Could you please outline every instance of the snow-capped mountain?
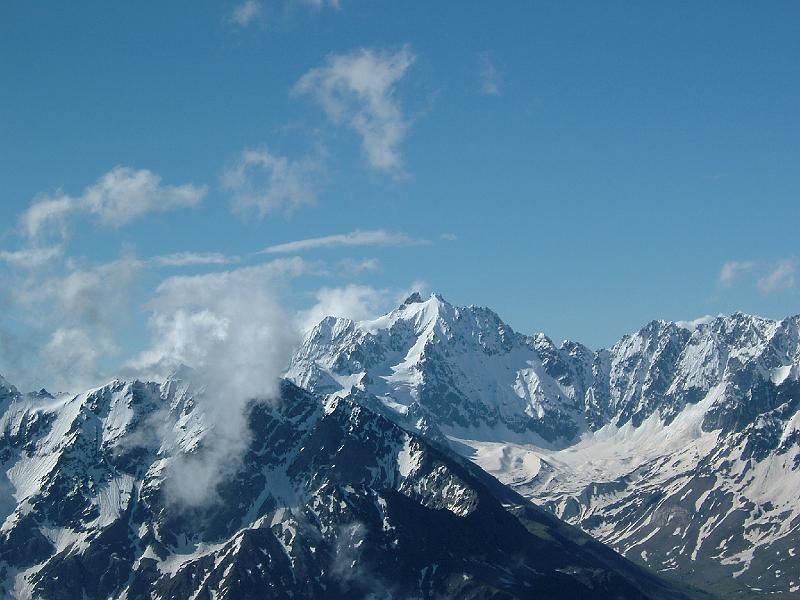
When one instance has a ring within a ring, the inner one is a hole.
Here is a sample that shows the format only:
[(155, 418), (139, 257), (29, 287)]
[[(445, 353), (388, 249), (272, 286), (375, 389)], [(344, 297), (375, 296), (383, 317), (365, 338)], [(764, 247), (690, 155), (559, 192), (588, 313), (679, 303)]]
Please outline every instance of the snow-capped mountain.
[(183, 379), (171, 378), (162, 383), (116, 382), (76, 396), (54, 398), (45, 392), (25, 396), (0, 378), (0, 509), (0, 596), (16, 598), (168, 599), (329, 598), (684, 598), (691, 597), (535, 506), (464, 459), (366, 408), (363, 393), (358, 403), (346, 398), (321, 398), (284, 381), (278, 400), (250, 404), (246, 449), (240, 460), (227, 462), (208, 503), (176, 502), (169, 486), (193, 476), (192, 460), (202, 461), (214, 445), (215, 427), (206, 417), (204, 392)]
[(452, 447), (528, 497), (639, 562), (724, 593), (761, 590), (789, 595), (800, 593), (800, 385), (800, 316), (774, 321), (740, 313), (686, 323), (654, 321), (605, 350), (593, 351), (575, 341), (557, 345), (544, 335), (525, 336), (515, 332), (488, 308), (453, 306), (436, 294), (425, 300), (416, 294), (391, 313), (373, 321), (357, 322), (329, 317), (313, 329), (295, 356), (287, 376), (309, 389), (337, 397), (375, 395), (387, 416), (427, 435), (448, 437)]
[[(575, 347), (576, 361), (570, 361), (544, 336), (531, 338), (515, 333), (490, 310), (476, 307), (460, 308), (452, 306), (436, 294), (424, 302), (416, 293), (396, 310), (379, 319), (360, 323), (329, 317), (314, 328), (296, 353), (288, 376), (299, 385), (321, 393), (362, 389), (380, 398), (387, 407), (414, 420), (430, 421), (448, 434), (484, 431), (493, 439), (499, 436), (539, 439), (563, 444), (575, 439), (599, 418), (593, 406), (584, 407), (583, 400), (594, 370), (603, 370), (582, 347)], [(563, 370), (561, 382), (548, 375), (548, 369)]]

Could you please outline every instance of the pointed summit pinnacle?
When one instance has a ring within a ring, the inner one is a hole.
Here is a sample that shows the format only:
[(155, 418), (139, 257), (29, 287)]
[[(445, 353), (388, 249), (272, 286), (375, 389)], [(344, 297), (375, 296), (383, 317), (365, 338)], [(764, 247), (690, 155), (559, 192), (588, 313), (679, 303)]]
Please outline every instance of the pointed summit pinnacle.
[(424, 301), (419, 292), (415, 291), (405, 299), (401, 306), (404, 306), (417, 303), (423, 303)]

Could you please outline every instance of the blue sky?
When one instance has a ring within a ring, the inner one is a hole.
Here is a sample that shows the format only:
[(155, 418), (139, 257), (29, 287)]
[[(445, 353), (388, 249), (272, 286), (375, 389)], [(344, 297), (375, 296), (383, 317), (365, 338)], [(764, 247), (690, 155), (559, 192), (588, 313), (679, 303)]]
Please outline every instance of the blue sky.
[[(605, 346), (653, 318), (682, 319), (741, 310), (776, 318), (800, 312), (796, 280), (800, 183), (800, 35), (800, 5), (794, 2), (628, 2), (409, 3), (353, 0), (251, 0), (244, 2), (6, 2), (0, 8), (0, 211), (4, 318), (0, 372), (31, 384), (71, 385), (69, 372), (100, 378), (155, 351), (160, 339), (176, 332), (176, 315), (224, 313), (219, 296), (188, 308), (162, 285), (171, 278), (247, 275), (278, 298), (286, 318), (304, 324), (330, 310), (358, 318), (391, 307), (405, 291), (424, 284), (457, 304), (488, 304), (516, 329)], [(259, 254), (265, 248), (318, 237), (322, 241)]]

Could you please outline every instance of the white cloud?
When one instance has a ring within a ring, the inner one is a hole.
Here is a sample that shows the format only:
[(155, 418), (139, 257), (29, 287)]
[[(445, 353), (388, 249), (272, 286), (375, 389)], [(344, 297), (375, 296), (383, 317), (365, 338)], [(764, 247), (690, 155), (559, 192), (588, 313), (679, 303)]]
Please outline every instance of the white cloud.
[(266, 150), (248, 150), (242, 152), (238, 160), (224, 172), (222, 184), (224, 188), (232, 193), (235, 208), (240, 211), (255, 209), (261, 217), (273, 211), (283, 210), (288, 213), (300, 206), (315, 203), (317, 196), (314, 180), (320, 170), (319, 161), (311, 159), (294, 161), (282, 156), (273, 155)]
[(168, 493), (172, 499), (188, 505), (199, 505), (214, 500), (214, 486), (236, 467), (249, 439), (246, 410), (248, 403), (253, 399), (270, 400), (278, 394), (279, 379), (299, 338), (299, 332), (281, 306), (278, 292), (284, 280), (304, 273), (307, 267), (302, 260), (294, 258), (219, 273), (169, 278), (160, 285), (150, 306), (152, 310), (150, 321), (153, 345), (128, 366), (142, 373), (162, 372), (183, 364), (193, 368), (197, 382), (206, 390), (197, 400), (207, 422), (214, 425), (201, 455), (183, 457), (170, 472)]
[(97, 183), (86, 190), (80, 202), (87, 211), (97, 216), (103, 224), (113, 226), (123, 225), (149, 212), (162, 212), (178, 209), (198, 206), (206, 194), (206, 188), (187, 184), (175, 186), (161, 184), (161, 177), (148, 170), (135, 170), (125, 167), (115, 167), (113, 170), (101, 177)]
[[(706, 325), (714, 321), (716, 317), (712, 315), (705, 315), (696, 319), (688, 320), (681, 320), (675, 321), (675, 325), (679, 327), (693, 332), (694, 331), (701, 326)], [(720, 316), (725, 316), (723, 315), (717, 315)]]
[(87, 330), (77, 327), (59, 327), (52, 334), (42, 350), (42, 355), (46, 365), (58, 378), (59, 391), (67, 389), (78, 391), (96, 384), (98, 376), (98, 364), (100, 357), (103, 353), (113, 353), (117, 347), (105, 336), (94, 336)]
[(373, 319), (397, 307), (407, 299), (413, 293), (420, 293), (423, 297), (427, 296), (428, 284), (422, 280), (415, 280), (407, 288), (376, 288), (364, 285), (352, 284), (341, 287), (324, 287), (318, 290), (315, 295), (315, 303), (309, 309), (297, 312), (297, 320), (303, 332), (307, 332), (326, 317), (331, 316), (350, 319), (357, 321)]
[(239, 262), (239, 257), (233, 257), (218, 253), (203, 253), (181, 252), (152, 258), (152, 261), (159, 266), (172, 267), (198, 266), (209, 265), (224, 265)]
[(58, 229), (63, 233), (65, 229), (67, 216), (75, 210), (75, 203), (73, 199), (67, 196), (59, 196), (54, 198), (45, 197), (34, 201), (27, 211), (22, 215), (21, 220), (23, 228), (28, 237), (36, 237), (43, 228), (48, 227)]
[(268, 263), (220, 272), (197, 275), (181, 275), (168, 278), (159, 285), (155, 299), (151, 301), (151, 307), (156, 311), (175, 306), (188, 306), (207, 307), (225, 294), (227, 289), (247, 288), (248, 280), (255, 288), (310, 272), (311, 267), (301, 259), (296, 257), (272, 261)]
[(201, 203), (207, 192), (207, 187), (188, 184), (174, 186), (161, 184), (161, 177), (148, 170), (136, 170), (126, 167), (118, 166), (98, 179), (96, 183), (86, 188), (81, 196), (74, 197), (61, 193), (53, 197), (46, 197), (35, 200), (21, 218), (23, 228), (28, 237), (34, 238), (46, 229), (55, 229), (65, 234), (67, 217), (75, 213), (93, 214), (101, 224), (116, 227), (126, 224), (150, 212), (163, 212), (180, 208), (195, 207)]
[(496, 67), (488, 54), (483, 53), (478, 56), (478, 74), (480, 82), (480, 89), (482, 94), (486, 95), (497, 96), (502, 95), (502, 79)]
[(96, 267), (84, 270), (78, 269), (72, 270), (63, 277), (52, 278), (42, 283), (37, 290), (29, 290), (28, 294), (40, 294), (57, 300), (60, 311), (59, 321), (63, 324), (90, 324), (104, 330), (111, 331), (116, 327), (122, 306), (127, 305), (128, 293), (135, 277), (142, 266), (141, 262), (134, 257), (127, 257)]
[(260, 2), (256, 0), (245, 0), (245, 1), (237, 5), (232, 12), (230, 16), (230, 21), (236, 25), (243, 27), (247, 27), (262, 14), (262, 6)]
[(357, 230), (349, 233), (300, 240), (271, 246), (264, 249), (262, 253), (274, 254), (279, 253), (294, 253), (323, 248), (364, 246), (397, 247), (428, 244), (428, 240), (416, 239), (404, 233), (395, 233), (382, 230), (371, 230), (363, 231)]
[(0, 260), (7, 263), (12, 266), (20, 268), (35, 268), (48, 263), (63, 256), (63, 247), (59, 246), (52, 246), (48, 247), (38, 247), (30, 248), (14, 251), (0, 251)]
[(758, 280), (757, 285), (762, 292), (769, 293), (783, 289), (789, 289), (794, 287), (796, 282), (796, 270), (797, 264), (795, 258), (787, 258), (778, 261), (772, 270), (767, 274)]
[(440, 237), (444, 240), (447, 241), (456, 241), (458, 238), (456, 234), (447, 232), (449, 233), (442, 233)]
[(62, 327), (89, 329), (96, 332), (95, 338), (108, 340), (106, 347), (112, 346), (113, 335), (122, 307), (127, 304), (127, 298), (131, 283), (140, 266), (139, 262), (132, 258), (115, 261), (95, 268), (83, 270), (73, 270), (62, 277), (53, 277), (25, 290), (27, 300), (26, 305), (42, 300), (48, 303), (52, 318)]
[(298, 314), (298, 318), (303, 331), (308, 331), (327, 316), (332, 316), (357, 320), (365, 320), (377, 316), (386, 305), (388, 292), (363, 285), (349, 285), (344, 287), (334, 288), (325, 287), (316, 292), (316, 304), (309, 309)]
[(77, 268), (71, 265), (66, 273), (43, 277), (37, 274), (28, 276), (14, 287), (12, 294), (13, 310), (19, 315), (27, 329), (25, 336), (31, 346), (29, 362), (36, 360), (33, 354), (38, 353), (41, 363), (37, 377), (48, 379), (48, 385), (54, 385), (59, 390), (78, 390), (97, 385), (103, 379), (103, 360), (118, 352), (117, 340), (130, 321), (133, 292), (142, 262), (129, 255), (115, 261), (91, 268)]
[(738, 278), (745, 273), (751, 270), (756, 264), (752, 261), (734, 261), (736, 260), (724, 263), (719, 273), (718, 280), (720, 284), (726, 286), (730, 285)]
[(294, 85), (293, 94), (312, 96), (334, 124), (348, 126), (360, 136), (363, 150), (370, 165), (374, 168), (384, 170), (399, 170), (403, 164), (398, 148), (405, 137), (409, 124), (396, 98), (396, 86), (416, 59), (407, 45), (394, 52), (364, 49), (347, 54), (333, 54), (328, 56), (323, 66), (310, 70)]

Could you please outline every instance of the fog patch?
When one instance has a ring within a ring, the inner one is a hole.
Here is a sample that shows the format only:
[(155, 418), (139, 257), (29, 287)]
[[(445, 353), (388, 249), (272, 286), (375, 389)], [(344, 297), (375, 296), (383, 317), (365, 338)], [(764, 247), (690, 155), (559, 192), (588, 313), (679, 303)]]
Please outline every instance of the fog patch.
[(202, 506), (216, 500), (216, 485), (235, 474), (251, 439), (247, 410), (252, 401), (275, 401), (279, 394), (279, 380), (299, 339), (299, 333), (280, 303), (281, 283), (285, 277), (301, 273), (305, 264), (299, 260), (281, 260), (263, 265), (219, 273), (168, 279), (159, 286), (155, 299), (150, 303), (152, 347), (129, 366), (142, 373), (159, 376), (184, 365), (191, 367), (192, 383), (197, 391), (193, 398), (196, 403), (192, 424), (177, 434), (175, 454), (165, 473), (164, 490), (169, 501), (190, 507)]
[(107, 378), (108, 361), (120, 352), (118, 342), (129, 323), (133, 298), (142, 264), (134, 255), (129, 253), (114, 261), (91, 267), (82, 267), (70, 260), (64, 269), (27, 271), (13, 274), (2, 302), (6, 315), (0, 327), (0, 352), (11, 377), (20, 385), (26, 387), (40, 387), (45, 384), (58, 392), (70, 390), (74, 392), (100, 385)]

